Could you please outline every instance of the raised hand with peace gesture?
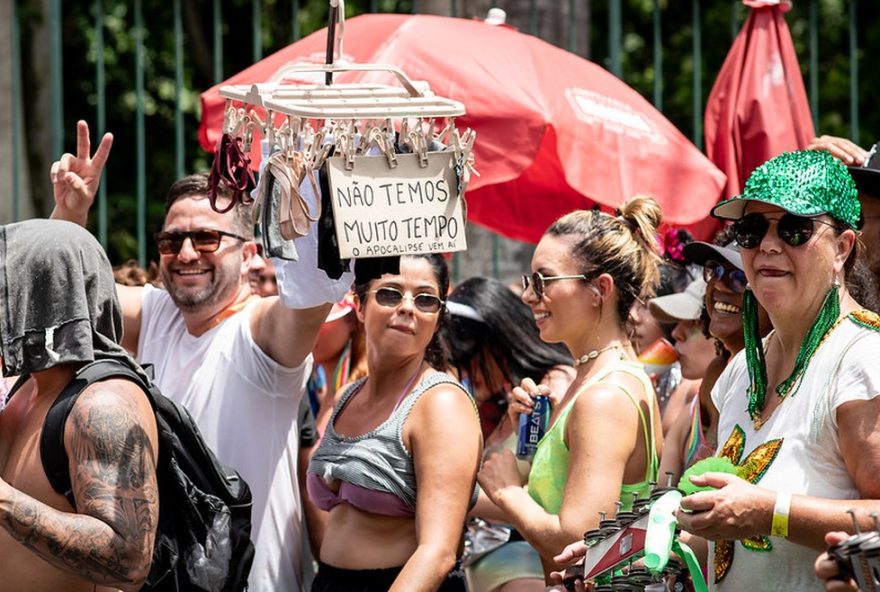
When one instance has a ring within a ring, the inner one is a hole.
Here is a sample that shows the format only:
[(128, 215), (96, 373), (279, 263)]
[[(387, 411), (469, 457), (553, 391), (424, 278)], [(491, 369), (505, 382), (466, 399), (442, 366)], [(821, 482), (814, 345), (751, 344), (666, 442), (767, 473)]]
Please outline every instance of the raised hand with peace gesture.
[(89, 209), (94, 201), (105, 164), (109, 155), (113, 140), (112, 133), (105, 133), (95, 153), (91, 156), (91, 150), (88, 123), (80, 119), (77, 123), (77, 145), (76, 154), (65, 153), (52, 166), (50, 172), (56, 206), (51, 217), (68, 220), (85, 226)]

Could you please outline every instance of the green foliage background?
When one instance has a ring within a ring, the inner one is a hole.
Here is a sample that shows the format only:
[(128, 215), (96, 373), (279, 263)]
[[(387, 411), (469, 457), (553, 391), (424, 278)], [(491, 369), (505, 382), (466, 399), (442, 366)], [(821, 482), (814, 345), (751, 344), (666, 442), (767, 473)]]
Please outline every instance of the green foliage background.
[[(135, 223), (136, 215), (134, 19), (131, 2), (103, 0), (105, 22), (103, 55), (106, 69), (107, 127), (116, 137), (107, 177), (109, 220), (108, 252), (115, 263), (136, 256)], [(164, 194), (175, 178), (174, 119), (175, 100), (173, 4), (168, 0), (143, 0), (144, 22), (148, 232), (161, 228)], [(849, 2), (842, 0), (819, 0), (819, 133), (852, 137), (849, 92)], [(83, 117), (95, 128), (96, 99), (95, 63), (97, 59), (94, 2), (64, 2), (63, 21), (65, 148), (73, 149), (75, 121)], [(181, 0), (184, 7), (184, 55), (185, 171), (207, 170), (210, 157), (198, 146), (199, 93), (215, 83), (212, 70), (213, 3), (208, 0)], [(691, 1), (661, 0), (663, 52), (663, 111), (689, 138), (693, 135), (692, 94), (693, 77)], [(655, 75), (653, 63), (653, 0), (623, 0), (624, 80), (651, 100)], [(880, 132), (880, 117), (876, 109), (880, 71), (869, 67), (880, 43), (880, 25), (876, 3), (863, 1), (858, 4), (860, 138), (862, 146), (872, 144)], [(714, 0), (702, 2), (702, 105), (747, 10), (738, 1)], [(223, 75), (224, 79), (253, 63), (252, 0), (223, 0)], [(260, 42), (264, 57), (292, 42), (295, 34), (290, 0), (261, 0), (262, 30)], [(608, 67), (608, 1), (592, 0), (591, 59)], [(805, 77), (809, 75), (808, 48), (808, 0), (795, 0), (795, 7), (786, 15)], [(327, 24), (328, 0), (299, 0), (298, 32), (302, 37)], [(377, 7), (382, 12), (412, 12), (412, 0), (350, 0), (345, 4), (349, 18)], [(23, 46), (28, 48), (44, 16), (34, 4), (26, 3), (21, 10)], [(25, 50), (25, 93), (36, 84), (41, 65), (30, 63)]]

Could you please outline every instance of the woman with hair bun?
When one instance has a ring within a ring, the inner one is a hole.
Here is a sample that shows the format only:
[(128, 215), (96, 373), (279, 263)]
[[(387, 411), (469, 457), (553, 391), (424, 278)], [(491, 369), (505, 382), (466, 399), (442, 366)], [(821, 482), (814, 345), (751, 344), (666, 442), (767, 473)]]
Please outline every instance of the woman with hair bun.
[[(658, 257), (654, 237), (661, 218), (660, 206), (650, 197), (636, 197), (623, 204), (618, 217), (595, 211), (576, 211), (557, 220), (540, 240), (532, 260), (532, 272), (523, 278), (523, 301), (531, 307), (543, 341), (566, 344), (575, 361), (576, 377), (566, 392), (555, 400), (547, 433), (539, 443), (529, 473), (528, 490), (523, 488), (512, 452), (500, 451), (485, 461), (478, 480), (492, 501), (508, 515), (514, 527), (539, 551), (547, 579), (551, 571), (561, 567), (552, 560), (568, 544), (583, 537), (584, 531), (598, 526), (600, 511), (613, 517), (619, 503), (622, 510), (630, 509), (634, 499), (648, 494), (651, 481), (655, 481), (662, 439), (659, 411), (651, 381), (638, 361), (628, 338), (627, 320), (635, 298), (652, 292), (658, 281)], [(516, 423), (520, 414), (531, 412), (534, 397), (550, 390), (526, 378), (512, 393), (509, 418)]]

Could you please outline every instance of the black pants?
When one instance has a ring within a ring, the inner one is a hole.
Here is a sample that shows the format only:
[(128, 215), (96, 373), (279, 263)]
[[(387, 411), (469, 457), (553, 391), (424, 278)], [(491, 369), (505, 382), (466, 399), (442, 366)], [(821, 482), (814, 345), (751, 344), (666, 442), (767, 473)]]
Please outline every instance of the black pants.
[[(376, 569), (354, 570), (338, 568), (319, 562), (319, 569), (311, 587), (311, 592), (387, 592), (403, 567)], [(457, 561), (455, 568), (447, 576), (439, 588), (437, 592), (468, 592), (464, 571)]]

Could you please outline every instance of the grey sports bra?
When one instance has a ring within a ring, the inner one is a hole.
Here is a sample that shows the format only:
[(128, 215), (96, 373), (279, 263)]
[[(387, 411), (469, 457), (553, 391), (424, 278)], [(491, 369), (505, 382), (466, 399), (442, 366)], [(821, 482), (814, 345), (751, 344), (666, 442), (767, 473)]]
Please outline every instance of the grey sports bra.
[[(313, 455), (308, 469), (307, 482), (309, 496), (320, 509), (327, 510), (341, 503), (347, 503), (365, 512), (392, 516), (411, 517), (415, 515), (416, 497), (416, 481), (413, 461), (402, 440), (402, 428), (414, 405), (427, 390), (439, 384), (446, 383), (458, 387), (470, 400), (470, 396), (460, 383), (448, 374), (437, 372), (430, 375), (417, 385), (382, 424), (366, 434), (352, 437), (342, 436), (335, 431), (334, 425), (338, 415), (363, 386), (366, 378), (355, 382), (342, 396), (327, 427), (319, 447)], [(476, 502), (477, 492), (476, 486), (471, 501), (471, 506)], [(330, 488), (338, 482), (338, 488)]]

